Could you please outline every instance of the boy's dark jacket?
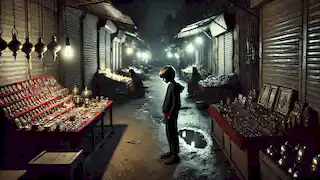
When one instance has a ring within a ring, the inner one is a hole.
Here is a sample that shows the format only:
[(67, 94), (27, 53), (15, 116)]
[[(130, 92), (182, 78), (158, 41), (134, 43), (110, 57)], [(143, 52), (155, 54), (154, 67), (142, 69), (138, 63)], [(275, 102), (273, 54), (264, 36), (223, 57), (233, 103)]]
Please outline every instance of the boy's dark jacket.
[(184, 89), (184, 87), (178, 83), (176, 82), (170, 82), (169, 86), (168, 84), (166, 95), (163, 104), (163, 112), (165, 116), (167, 116), (178, 115), (178, 111), (179, 111), (181, 107), (181, 103), (180, 94)]

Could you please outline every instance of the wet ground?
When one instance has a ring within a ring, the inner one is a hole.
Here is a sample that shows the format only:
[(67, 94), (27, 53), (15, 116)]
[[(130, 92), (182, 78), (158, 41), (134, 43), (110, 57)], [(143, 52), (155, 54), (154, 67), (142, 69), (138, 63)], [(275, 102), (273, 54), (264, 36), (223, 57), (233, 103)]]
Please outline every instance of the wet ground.
[[(204, 110), (197, 109), (196, 105), (192, 100), (187, 98), (187, 91), (186, 87), (181, 95), (182, 103), (182, 109), (179, 115), (178, 121), (181, 163), (174, 166), (167, 166), (157, 157), (162, 153), (168, 151), (168, 147), (162, 115), (161, 108), (167, 85), (157, 76), (157, 71), (151, 75), (149, 80), (144, 82), (149, 88), (146, 98), (130, 101), (121, 105), (115, 105), (114, 112), (115, 134), (104, 142), (101, 148), (87, 158), (86, 163), (87, 173), (88, 179), (128, 180), (143, 179), (147, 179), (152, 180), (156, 179), (193, 180), (214, 180), (237, 179), (234, 172), (230, 167), (222, 152), (212, 139), (211, 134), (211, 121)], [(178, 81), (185, 87), (185, 83)]]

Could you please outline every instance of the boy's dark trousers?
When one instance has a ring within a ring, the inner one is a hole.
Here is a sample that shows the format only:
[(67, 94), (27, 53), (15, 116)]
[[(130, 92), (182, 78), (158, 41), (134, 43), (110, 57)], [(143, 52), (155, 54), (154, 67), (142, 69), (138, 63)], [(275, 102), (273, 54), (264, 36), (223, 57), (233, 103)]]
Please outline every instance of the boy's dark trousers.
[(178, 132), (177, 123), (178, 115), (173, 115), (175, 116), (171, 116), (169, 120), (167, 116), (165, 116), (166, 132), (167, 137), (170, 149), (170, 152), (174, 155), (178, 155), (179, 153), (179, 141)]

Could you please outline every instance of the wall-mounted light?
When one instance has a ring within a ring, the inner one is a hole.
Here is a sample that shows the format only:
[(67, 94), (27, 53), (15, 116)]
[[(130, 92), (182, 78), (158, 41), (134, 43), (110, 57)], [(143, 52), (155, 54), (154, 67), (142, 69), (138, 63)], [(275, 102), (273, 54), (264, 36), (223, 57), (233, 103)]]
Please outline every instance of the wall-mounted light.
[(196, 44), (201, 45), (203, 44), (203, 38), (200, 36), (198, 36), (198, 38), (197, 36), (195, 40)]
[(191, 42), (190, 44), (188, 44), (186, 48), (186, 52), (191, 53), (193, 53), (195, 49), (195, 48)]
[(70, 40), (68, 36), (66, 38), (66, 43), (65, 47), (63, 51), (63, 56), (68, 59), (70, 59), (74, 56), (74, 52), (70, 42)]

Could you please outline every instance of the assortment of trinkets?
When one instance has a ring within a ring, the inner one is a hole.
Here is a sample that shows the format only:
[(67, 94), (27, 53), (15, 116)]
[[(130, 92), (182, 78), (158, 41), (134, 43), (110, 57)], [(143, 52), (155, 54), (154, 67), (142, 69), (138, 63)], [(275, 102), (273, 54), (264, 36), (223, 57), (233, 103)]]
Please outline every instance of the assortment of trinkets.
[(112, 72), (108, 69), (102, 71), (101, 70), (99, 71), (100, 73), (105, 75), (106, 77), (115, 81), (126, 83), (129, 83), (131, 80), (131, 78), (117, 74)]
[(207, 87), (205, 88), (212, 87), (216, 87), (221, 86), (227, 84), (235, 84), (237, 82), (237, 78), (236, 74), (229, 74), (231, 75), (227, 75), (215, 76), (211, 75), (207, 77), (205, 78), (207, 79), (201, 80), (199, 81), (199, 85), (202, 87)]
[(53, 77), (48, 77), (44, 76), (36, 79), (28, 80), (17, 84), (5, 86), (1, 88), (0, 99), (0, 106), (3, 110), (7, 119), (13, 121), (17, 129), (22, 130), (53, 131), (75, 131), (80, 128), (99, 114), (105, 110), (109, 99), (102, 96), (91, 99), (92, 93), (87, 87), (82, 91), (81, 96), (79, 94), (79, 89), (75, 87), (70, 94), (68, 89), (61, 87)]
[(291, 144), (287, 141), (286, 142), (279, 146), (270, 145), (266, 150), (265, 153), (271, 157), (278, 165), (281, 168), (285, 171), (293, 178), (299, 178), (302, 176), (306, 177), (310, 177), (314, 176), (317, 177), (320, 175), (319, 166), (320, 159), (320, 155), (314, 155), (310, 154), (310, 151), (308, 154), (308, 147), (304, 145), (299, 144), (299, 143), (295, 145)]

